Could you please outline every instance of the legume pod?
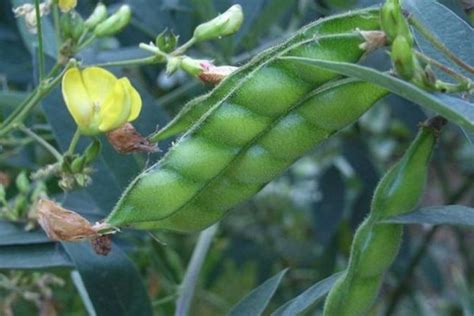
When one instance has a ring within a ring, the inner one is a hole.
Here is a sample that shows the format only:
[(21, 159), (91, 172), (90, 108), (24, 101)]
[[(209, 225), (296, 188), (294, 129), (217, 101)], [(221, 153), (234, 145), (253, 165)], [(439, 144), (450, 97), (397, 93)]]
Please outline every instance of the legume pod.
[[(131, 184), (105, 222), (114, 226), (128, 225), (139, 228), (162, 228), (181, 231), (192, 231), (204, 228), (220, 219), (227, 210), (253, 195), (313, 146), (354, 121), (382, 96), (386, 94), (385, 90), (368, 83), (347, 79), (325, 84), (335, 78), (336, 74), (300, 63), (278, 60), (279, 56), (301, 56), (331, 60), (357, 62), (364, 54), (364, 39), (359, 32), (309, 37), (301, 36), (302, 40), (296, 40), (295, 36), (277, 49), (270, 49), (234, 75), (232, 75), (208, 95), (193, 102), (193, 106), (188, 106), (183, 120), (174, 125), (164, 133), (170, 135), (188, 127), (194, 120), (199, 119), (192, 127), (169, 151), (158, 163), (137, 177)], [(334, 18), (320, 22), (319, 29), (327, 29), (341, 18)], [(377, 24), (371, 10), (363, 11), (374, 28)], [(317, 29), (316, 24), (311, 28), (305, 28), (303, 33), (310, 29)], [(355, 15), (344, 15), (352, 20)]]

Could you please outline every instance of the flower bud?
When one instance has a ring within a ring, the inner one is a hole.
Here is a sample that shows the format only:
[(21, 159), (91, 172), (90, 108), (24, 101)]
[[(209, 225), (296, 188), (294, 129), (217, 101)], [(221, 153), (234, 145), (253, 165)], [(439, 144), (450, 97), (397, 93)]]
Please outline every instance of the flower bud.
[(167, 60), (166, 71), (167, 75), (172, 74), (178, 70), (181, 66), (182, 58), (178, 57), (170, 56)]
[(95, 27), (94, 32), (95, 36), (100, 37), (110, 36), (116, 34), (126, 26), (130, 22), (131, 18), (131, 8), (127, 5), (122, 5), (119, 10), (105, 20), (101, 22)]
[(95, 160), (96, 158), (99, 154), (101, 150), (101, 145), (100, 141), (96, 140), (94, 140), (86, 149), (84, 155), (86, 160), (86, 164), (88, 164)]
[(405, 37), (408, 42), (412, 47), (413, 43), (413, 38), (410, 31), (408, 24), (403, 14), (400, 4), (398, 0), (387, 0), (382, 7), (380, 15), (381, 19), (381, 24), (382, 30), (386, 33), (387, 37), (389, 43), (393, 42), (397, 36), (401, 35)]
[(26, 193), (29, 191), (30, 187), (30, 183), (27, 176), (25, 172), (21, 172), (17, 177), (15, 182), (18, 190), (22, 193)]
[(243, 21), (243, 14), (242, 9), (240, 5), (237, 4), (230, 7), (227, 11), (213, 19), (205, 23), (199, 25), (194, 31), (193, 38), (197, 41), (202, 41), (216, 38), (233, 34), (238, 31)]
[(63, 14), (60, 21), (62, 35), (65, 40), (70, 38), (74, 41), (78, 40), (82, 34), (84, 30), (84, 22), (81, 16), (76, 12), (68, 12), (70, 13)]
[(404, 36), (399, 35), (395, 39), (392, 44), (391, 56), (394, 66), (396, 73), (401, 77), (406, 80), (412, 79), (415, 73), (415, 60), (411, 46)]
[(64, 13), (68, 12), (76, 7), (77, 4), (77, 0), (59, 0), (58, 3), (58, 5), (61, 11)]
[(176, 48), (179, 36), (177, 36), (171, 32), (169, 32), (165, 30), (156, 37), (155, 44), (158, 48), (161, 51), (165, 53), (169, 53)]
[(213, 84), (217, 84), (223, 80), (228, 76), (238, 69), (238, 67), (230, 66), (215, 66), (211, 64), (211, 65), (207, 67), (203, 70), (199, 76), (199, 79), (204, 82)]
[(182, 60), (180, 65), (181, 69), (182, 69), (188, 73), (193, 76), (198, 76), (203, 72), (204, 68), (205, 65), (209, 64), (209, 61), (205, 60), (199, 60), (184, 56)]
[(104, 21), (107, 17), (107, 11), (106, 7), (103, 3), (99, 2), (92, 13), (87, 19), (84, 24), (86, 28), (91, 29), (95, 28), (100, 22)]

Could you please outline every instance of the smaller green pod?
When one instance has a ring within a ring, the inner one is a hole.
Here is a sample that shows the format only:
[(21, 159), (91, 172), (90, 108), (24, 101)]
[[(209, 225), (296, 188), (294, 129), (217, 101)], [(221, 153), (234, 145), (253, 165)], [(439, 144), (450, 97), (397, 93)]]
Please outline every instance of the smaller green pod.
[(96, 26), (107, 18), (107, 9), (105, 5), (101, 2), (99, 2), (92, 13), (86, 20), (84, 24), (87, 29), (94, 29)]
[(413, 209), (420, 199), (425, 187), (429, 163), (434, 146), (441, 128), (446, 124), (446, 120), (440, 117), (436, 117), (426, 123), (423, 123), (420, 131), (401, 160), (394, 165), (384, 176), (378, 185), (374, 194), (371, 207), (372, 211), (377, 218), (384, 218), (389, 216), (400, 215)]
[(122, 5), (117, 12), (98, 24), (94, 29), (94, 35), (97, 37), (101, 37), (110, 36), (115, 34), (122, 30), (124, 27), (128, 25), (131, 19), (131, 8), (127, 5)]
[(391, 57), (396, 73), (402, 78), (406, 80), (410, 80), (414, 77), (415, 73), (415, 58), (413, 50), (411, 46), (406, 39), (406, 37), (400, 35), (395, 38), (392, 44)]

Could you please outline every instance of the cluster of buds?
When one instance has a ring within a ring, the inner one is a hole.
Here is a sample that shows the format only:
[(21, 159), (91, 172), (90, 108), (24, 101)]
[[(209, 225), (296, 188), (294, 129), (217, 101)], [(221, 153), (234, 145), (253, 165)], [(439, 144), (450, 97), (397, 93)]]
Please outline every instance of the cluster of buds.
[(423, 67), (415, 54), (414, 45), (414, 39), (407, 21), (403, 13), (399, 0), (387, 0), (381, 10), (381, 25), (386, 35), (387, 41), (392, 44), (391, 53), (391, 58), (395, 72), (398, 76), (415, 84), (421, 87), (429, 89), (434, 89), (436, 84), (436, 79), (434, 74), (429, 65)]

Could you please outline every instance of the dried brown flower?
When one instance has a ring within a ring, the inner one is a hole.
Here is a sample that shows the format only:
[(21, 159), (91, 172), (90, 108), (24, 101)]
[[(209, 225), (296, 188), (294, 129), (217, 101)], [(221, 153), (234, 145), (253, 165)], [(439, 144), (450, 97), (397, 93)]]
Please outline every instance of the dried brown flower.
[(154, 152), (158, 151), (158, 147), (154, 144), (150, 142), (136, 131), (132, 124), (128, 123), (119, 128), (109, 132), (106, 134), (109, 142), (114, 148), (117, 152), (121, 153), (126, 154), (134, 152)]

